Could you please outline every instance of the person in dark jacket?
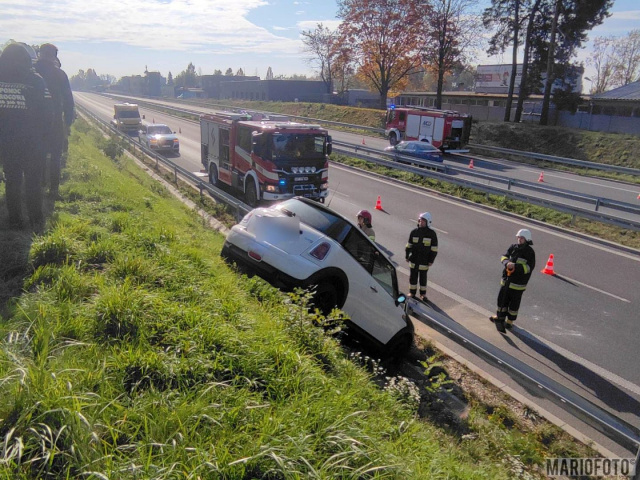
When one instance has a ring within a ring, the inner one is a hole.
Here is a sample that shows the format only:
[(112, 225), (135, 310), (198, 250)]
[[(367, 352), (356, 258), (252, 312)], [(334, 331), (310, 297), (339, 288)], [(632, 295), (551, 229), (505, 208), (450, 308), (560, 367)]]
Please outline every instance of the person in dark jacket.
[(432, 223), (431, 213), (425, 212), (419, 215), (418, 227), (411, 231), (405, 251), (405, 259), (410, 262), (409, 297), (415, 297), (418, 287), (418, 280), (420, 287), (420, 299), (426, 303), (428, 300), (426, 295), (427, 287), (427, 272), (432, 265), (438, 253), (438, 241), (436, 232), (430, 228)]
[(58, 195), (61, 172), (61, 160), (70, 126), (74, 119), (74, 101), (67, 74), (59, 66), (57, 55), (58, 50), (55, 45), (47, 43), (40, 46), (38, 60), (35, 65), (36, 70), (45, 80), (53, 101), (53, 122), (49, 137), (46, 139), (47, 151), (50, 158), (49, 165), (49, 178), (48, 178), (50, 193), (54, 197)]
[(6, 201), (10, 227), (21, 228), (23, 223), (22, 214), (22, 194), (23, 178), (25, 186), (24, 191), (29, 220), (34, 227), (40, 227), (43, 219), (41, 172), (45, 162), (45, 154), (43, 136), (51, 126), (50, 105), (51, 99), (43, 79), (33, 70), (31, 57), (26, 49), (19, 43), (11, 43), (0, 54), (0, 160), (3, 166), (6, 183)]
[(497, 302), (497, 314), (489, 318), (501, 333), (506, 333), (506, 329), (511, 329), (517, 318), (522, 296), (528, 283), (535, 265), (535, 253), (532, 247), (532, 236), (530, 231), (526, 229), (521, 229), (516, 233), (517, 243), (511, 245), (501, 258), (501, 262), (504, 267)]

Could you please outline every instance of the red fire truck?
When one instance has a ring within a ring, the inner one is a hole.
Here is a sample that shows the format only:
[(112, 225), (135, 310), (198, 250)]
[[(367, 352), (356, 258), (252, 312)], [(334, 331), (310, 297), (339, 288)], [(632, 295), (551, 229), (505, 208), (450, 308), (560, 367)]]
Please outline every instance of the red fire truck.
[(328, 194), (328, 157), (332, 148), (331, 138), (326, 130), (317, 125), (271, 120), (253, 121), (251, 115), (226, 112), (200, 115), (201, 135), (201, 161), (208, 174), (210, 183), (215, 186), (228, 186), (248, 204), (255, 207), (259, 200), (275, 201), (297, 196), (302, 196), (323, 202)]
[(414, 106), (398, 107), (392, 106), (387, 110), (385, 130), (391, 146), (402, 140), (424, 140), (443, 150), (448, 149), (458, 149), (464, 146), (468, 142), (471, 129), (472, 116), (454, 111), (439, 110), (431, 108)]

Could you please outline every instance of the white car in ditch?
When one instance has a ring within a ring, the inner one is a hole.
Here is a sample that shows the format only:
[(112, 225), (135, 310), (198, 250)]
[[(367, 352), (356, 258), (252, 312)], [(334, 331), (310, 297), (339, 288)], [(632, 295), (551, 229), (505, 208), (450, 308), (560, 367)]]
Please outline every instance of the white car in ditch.
[(239, 224), (232, 227), (221, 252), (222, 257), (248, 271), (257, 274), (279, 288), (290, 290), (296, 287), (313, 288), (313, 305), (325, 314), (337, 306), (350, 316), (349, 327), (384, 353), (403, 354), (409, 350), (414, 341), (414, 327), (406, 312), (404, 295), (399, 292), (395, 267), (383, 252), (355, 225), (341, 215), (318, 203), (305, 198), (296, 197), (266, 208), (257, 208), (248, 213)]

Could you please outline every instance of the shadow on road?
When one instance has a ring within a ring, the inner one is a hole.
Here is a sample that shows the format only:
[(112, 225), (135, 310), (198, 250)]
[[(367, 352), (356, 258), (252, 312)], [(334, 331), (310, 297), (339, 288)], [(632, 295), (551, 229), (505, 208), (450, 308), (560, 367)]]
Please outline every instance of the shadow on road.
[(538, 354), (557, 365), (563, 371), (566, 382), (587, 390), (594, 395), (610, 408), (618, 412), (627, 412), (637, 415), (640, 410), (640, 402), (626, 391), (609, 380), (594, 372), (579, 363), (564, 356), (531, 336), (527, 332), (514, 329), (511, 333)]

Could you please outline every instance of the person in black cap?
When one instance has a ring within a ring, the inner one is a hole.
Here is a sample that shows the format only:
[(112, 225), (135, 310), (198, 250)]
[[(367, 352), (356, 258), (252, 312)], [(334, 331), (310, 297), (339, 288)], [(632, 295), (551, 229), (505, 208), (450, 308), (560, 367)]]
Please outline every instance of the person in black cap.
[(10, 227), (19, 228), (23, 227), (22, 210), (22, 190), (24, 178), (25, 199), (30, 222), (35, 227), (41, 227), (43, 220), (42, 190), (41, 173), (45, 162), (44, 135), (50, 127), (51, 120), (50, 109), (51, 98), (42, 77), (33, 71), (31, 57), (26, 49), (19, 43), (11, 43), (0, 54), (0, 160), (3, 166), (6, 184), (6, 200)]
[(38, 59), (35, 65), (36, 70), (45, 80), (53, 101), (54, 119), (49, 137), (46, 141), (47, 151), (50, 157), (49, 172), (49, 182), (50, 194), (54, 197), (58, 195), (61, 172), (61, 159), (65, 146), (65, 141), (74, 118), (74, 101), (67, 74), (58, 66), (60, 64), (57, 55), (58, 50), (55, 45), (47, 43), (40, 46)]

